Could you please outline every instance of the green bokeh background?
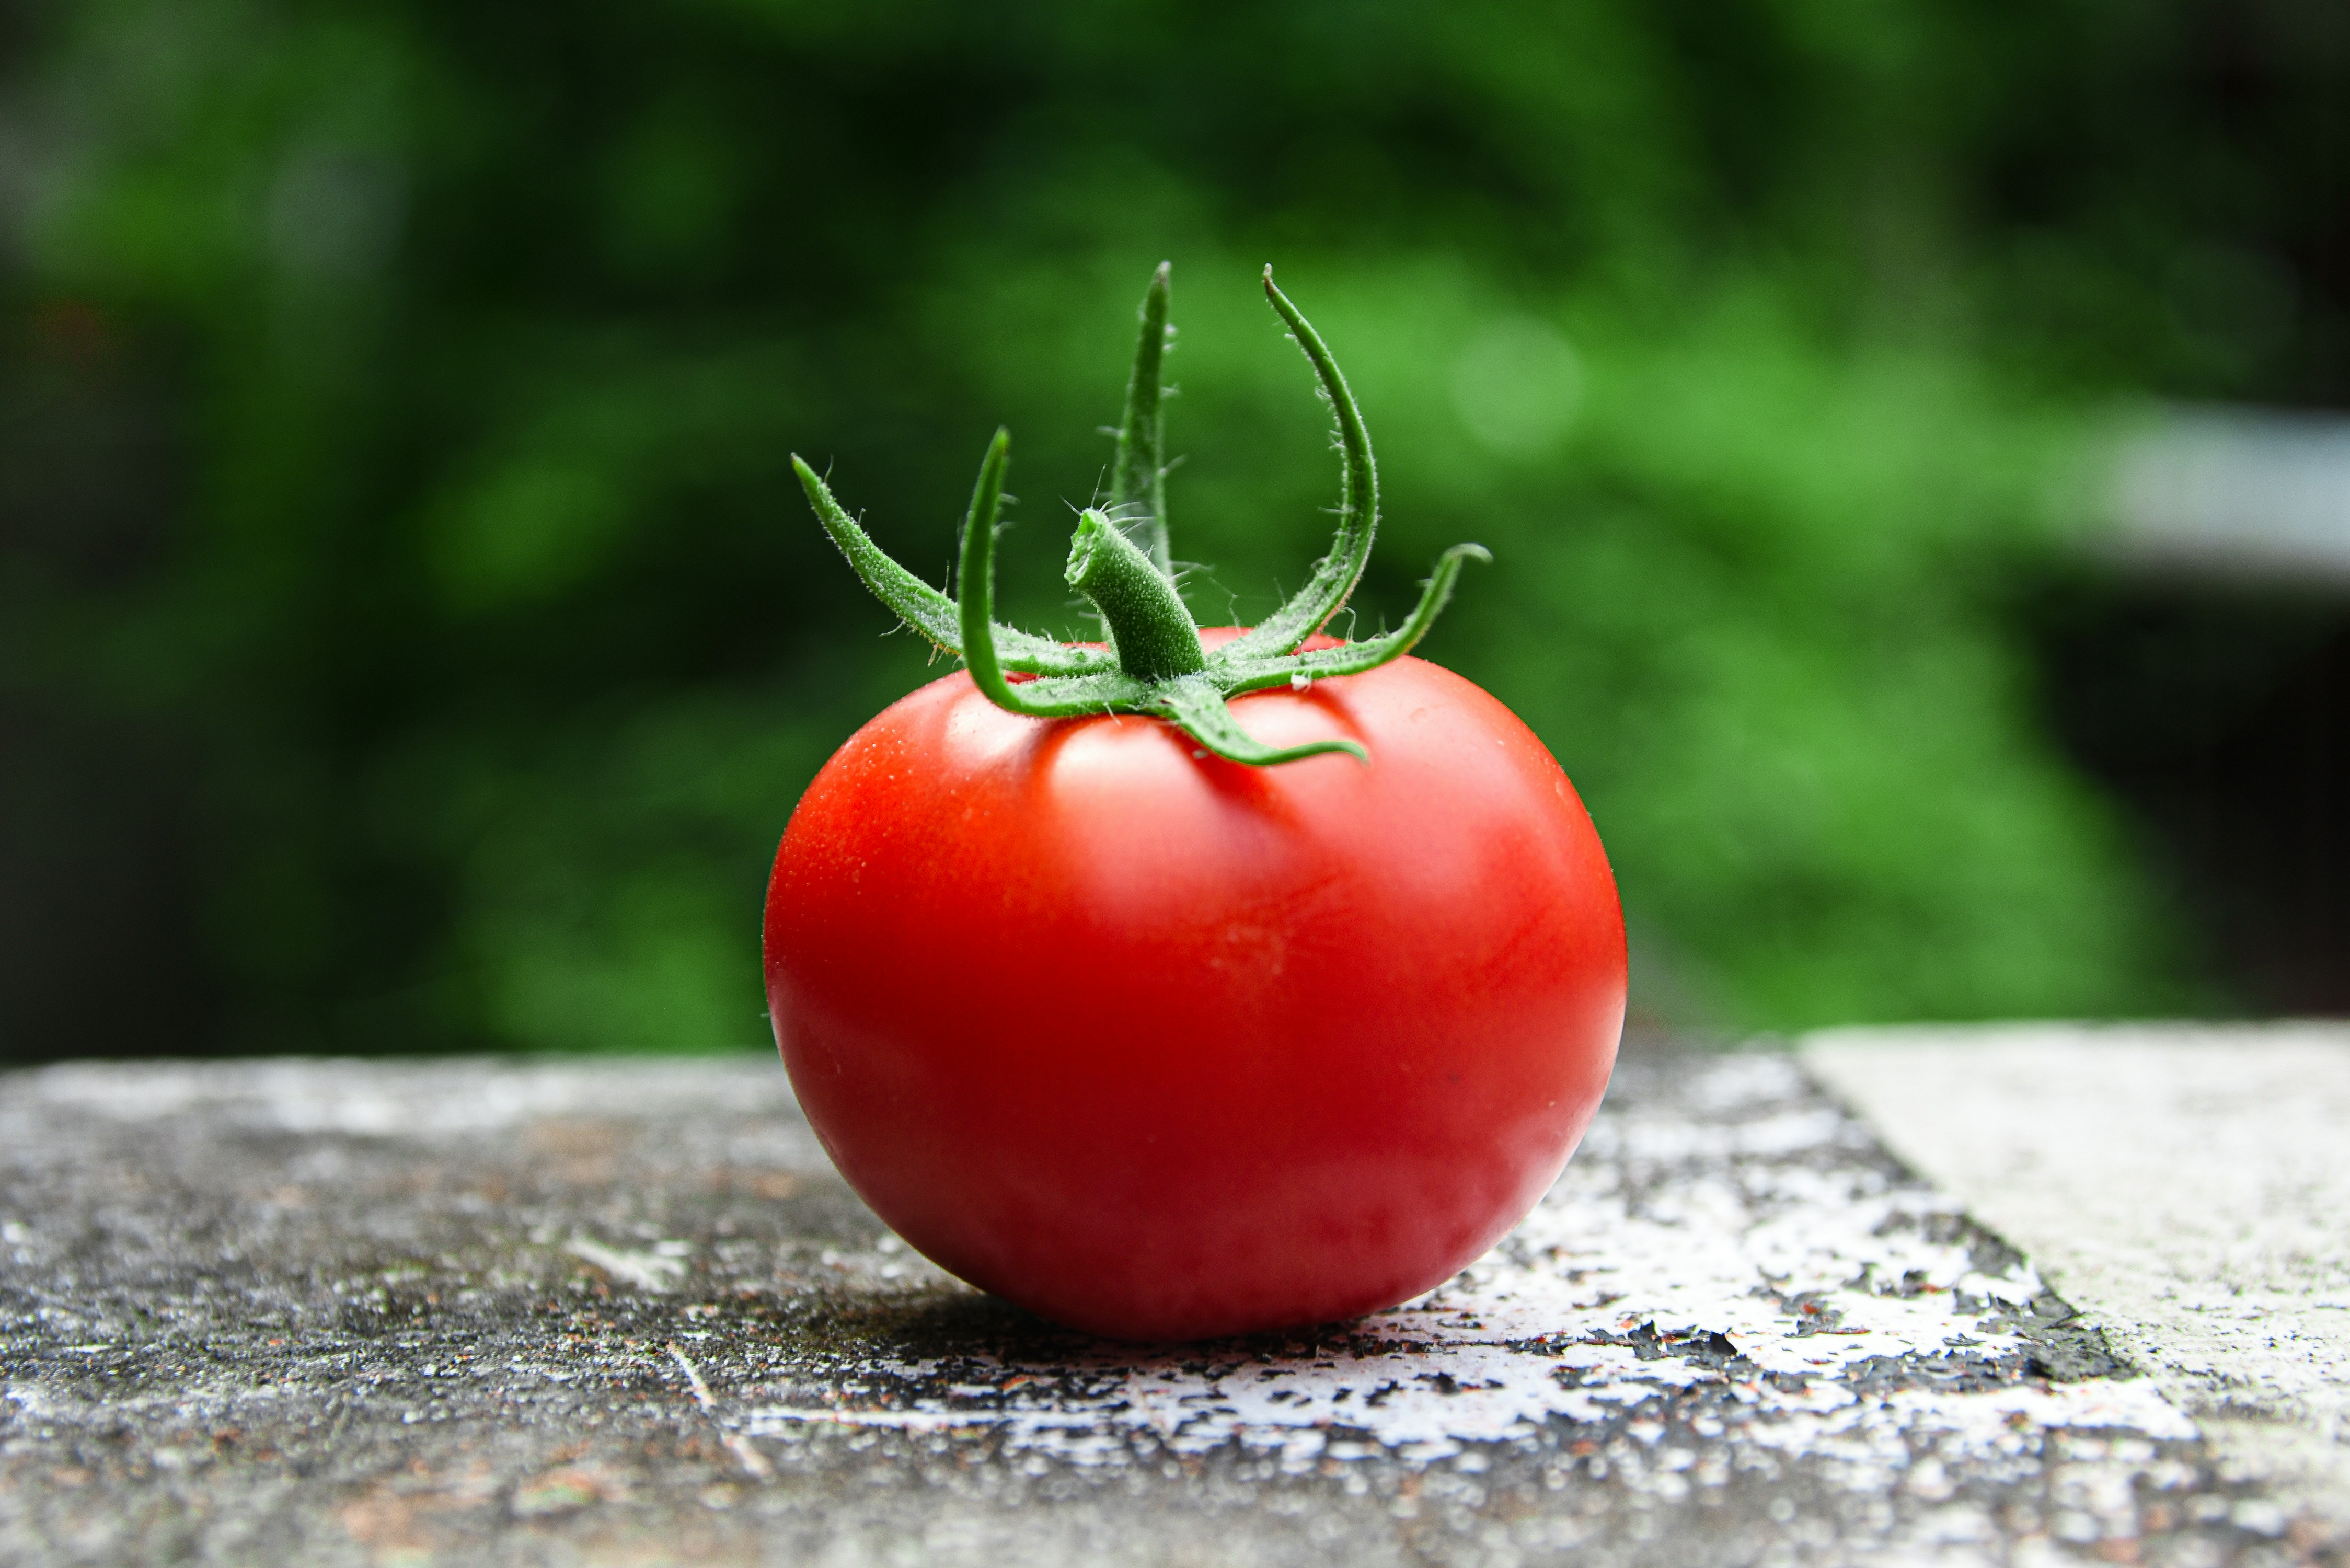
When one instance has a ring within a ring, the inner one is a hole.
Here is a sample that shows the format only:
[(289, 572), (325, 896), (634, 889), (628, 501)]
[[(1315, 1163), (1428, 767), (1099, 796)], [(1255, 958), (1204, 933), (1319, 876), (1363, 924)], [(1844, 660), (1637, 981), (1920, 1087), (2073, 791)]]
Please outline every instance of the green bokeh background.
[[(858, 723), (941, 667), (862, 594), (806, 511), (786, 454), (809, 456), (888, 548), (938, 581), (986, 436), (1013, 428), (1017, 509), (1000, 567), (1008, 619), (1076, 630), (1057, 572), (1071, 515), (1103, 479), (1142, 284), (1162, 256), (1175, 261), (1171, 524), (1203, 621), (1261, 614), (1322, 548), (1336, 480), (1323, 407), (1253, 282), (1268, 260), (1346, 366), (1378, 443), (1388, 507), (1358, 624), (1397, 619), (1439, 548), (1466, 537), (1492, 548), (1423, 652), (1485, 684), (1534, 726), (1580, 785), (1619, 871), (1647, 1014), (1745, 1030), (1852, 1020), (2140, 1012), (2221, 1003), (2116, 812), (2045, 737), (2016, 603), (2068, 561), (2102, 441), (2149, 397), (2340, 400), (2346, 23), (2318, 0), (1657, 0), (1170, 3), (722, 0), (553, 7), (499, 0), (85, 0), (11, 14), (7, 409), (19, 516), (0, 556), (7, 696), (31, 740), (13, 767), (26, 855), (84, 856), (97, 913), (21, 916), (113, 988), (65, 1024), (21, 1007), (0, 1050), (733, 1049), (764, 1042), (756, 928), (767, 859), (800, 788)], [(120, 538), (76, 535), (74, 484), (114, 494)], [(114, 885), (147, 889), (146, 925), (104, 918)]]

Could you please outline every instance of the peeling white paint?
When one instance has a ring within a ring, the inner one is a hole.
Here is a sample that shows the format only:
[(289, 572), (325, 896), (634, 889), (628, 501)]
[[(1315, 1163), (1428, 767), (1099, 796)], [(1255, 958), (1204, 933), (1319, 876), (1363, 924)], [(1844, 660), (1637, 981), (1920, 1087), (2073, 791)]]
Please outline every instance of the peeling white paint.
[[(1191, 1456), (1236, 1442), (1295, 1470), (1381, 1451), (1419, 1463), (1460, 1456), (1470, 1443), (1519, 1441), (1560, 1420), (1653, 1446), (1667, 1426), (1627, 1417), (1695, 1388), (1720, 1390), (1708, 1419), (1742, 1448), (1833, 1459), (1871, 1487), (1928, 1451), (1952, 1469), (2005, 1453), (2025, 1434), (2086, 1429), (2191, 1441), (2196, 1429), (2144, 1381), (2007, 1384), (1970, 1392), (1909, 1386), (1872, 1392), (1869, 1370), (1923, 1357), (2015, 1358), (2022, 1346), (1993, 1321), (2043, 1292), (2028, 1263), (1982, 1273), (1963, 1246), (1932, 1238), (1958, 1231), (1949, 1199), (1887, 1171), (1855, 1123), (1820, 1104), (1794, 1064), (1781, 1057), (1746, 1057), (1699, 1064), (1711, 1120), (1693, 1120), (1679, 1106), (1610, 1107), (1545, 1201), (1496, 1251), (1429, 1297), (1353, 1325), (1345, 1353), (1312, 1355), (1218, 1346), (1137, 1359), (1111, 1345), (1073, 1362), (896, 1360), (879, 1353), (837, 1369), (827, 1403), (751, 1401), (745, 1430), (772, 1438), (823, 1423), (924, 1432), (989, 1428), (1013, 1447), (1077, 1464), (1115, 1464), (1153, 1449)], [(1728, 1341), (1735, 1360), (1696, 1354), (1712, 1334)]]
[(620, 1282), (655, 1293), (672, 1290), (686, 1272), (687, 1265), (682, 1260), (656, 1251), (640, 1251), (605, 1245), (584, 1236), (575, 1236), (565, 1243), (565, 1250)]

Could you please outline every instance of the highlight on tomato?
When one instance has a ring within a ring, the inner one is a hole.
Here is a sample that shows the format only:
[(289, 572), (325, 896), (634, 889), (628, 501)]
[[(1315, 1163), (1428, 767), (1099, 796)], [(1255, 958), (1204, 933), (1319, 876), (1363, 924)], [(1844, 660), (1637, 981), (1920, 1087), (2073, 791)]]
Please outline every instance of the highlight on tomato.
[(910, 1245), (962, 1280), (1065, 1325), (1128, 1340), (1174, 1341), (1308, 1325), (1395, 1306), (1441, 1283), (1500, 1239), (1555, 1182), (1601, 1102), (1621, 1032), (1627, 971), (1620, 903), (1597, 834), (1568, 779), (1538, 739), (1494, 697), (1409, 651), (1430, 630), (1477, 545), (1447, 550), (1401, 628), (1355, 642), (1323, 635), (1364, 572), (1378, 519), (1377, 472), (1360, 413), (1326, 345), (1264, 272), (1264, 289), (1333, 405), (1342, 466), (1336, 538), (1298, 593), (1253, 628), (1200, 628), (1177, 591), (1168, 541), (1161, 386), (1170, 269), (1150, 280), (1107, 496), (1079, 517), (1065, 576), (1099, 615), (1100, 645), (1066, 645), (993, 620), (993, 561), (1010, 441), (1001, 430), (988, 444), (964, 527), (952, 599), (881, 553), (805, 462), (793, 462), (819, 519), (875, 596), (964, 668), (905, 697), (856, 732), (812, 783), (785, 830), (765, 903), (764, 968), (777, 1043), (806, 1114), (847, 1182)]

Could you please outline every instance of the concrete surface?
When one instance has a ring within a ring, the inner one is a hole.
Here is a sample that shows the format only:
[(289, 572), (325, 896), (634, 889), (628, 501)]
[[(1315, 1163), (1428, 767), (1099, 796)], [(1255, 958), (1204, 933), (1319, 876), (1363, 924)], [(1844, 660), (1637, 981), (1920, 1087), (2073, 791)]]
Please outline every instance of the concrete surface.
[(2201, 1425), (2232, 1471), (2268, 1481), (2284, 1496), (2350, 1527), (2350, 1025), (2285, 1024), (2257, 1027), (2025, 1025), (2000, 1029), (1850, 1031), (1814, 1037), (1804, 1057), (1833, 1091), (1866, 1116), (1895, 1151), (2004, 1237), (2029, 1251), (2052, 1284), (2101, 1323), (2118, 1347)]
[(2226, 1459), (2014, 1251), (1903, 1168), (1783, 1055), (1630, 1054), (1587, 1144), (1546, 1202), (1492, 1255), (1428, 1299), (1310, 1334), (1147, 1351), (1072, 1336), (977, 1295), (906, 1253), (834, 1178), (773, 1062), (74, 1064), (0, 1077), (0, 1556), (7, 1563), (597, 1563), (1614, 1564), (2343, 1563), (2318, 1519)]

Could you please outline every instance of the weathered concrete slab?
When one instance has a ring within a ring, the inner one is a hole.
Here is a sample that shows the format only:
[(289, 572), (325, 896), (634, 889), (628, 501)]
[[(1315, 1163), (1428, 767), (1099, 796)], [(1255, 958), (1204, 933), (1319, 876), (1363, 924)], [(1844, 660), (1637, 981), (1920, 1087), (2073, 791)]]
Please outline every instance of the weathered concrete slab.
[(2033, 1255), (2067, 1297), (2096, 1314), (2123, 1350), (2214, 1438), (2232, 1469), (2273, 1481), (2287, 1498), (2350, 1529), (2350, 1025), (2294, 1023), (2253, 1027), (2026, 1025), (2003, 1029), (1849, 1031), (1808, 1042), (1805, 1059), (1907, 1158)]
[(12, 1563), (2277, 1563), (2340, 1560), (2260, 1486), (2227, 1477), (2196, 1429), (2043, 1285), (2032, 1265), (1898, 1166), (1784, 1056), (1631, 1056), (1587, 1145), (1544, 1207), (1493, 1255), (1428, 1300), (1315, 1334), (1147, 1352), (1066, 1334), (967, 1291), (904, 1252), (832, 1175), (773, 1063), (72, 1065), (0, 1078), (0, 1558)]

